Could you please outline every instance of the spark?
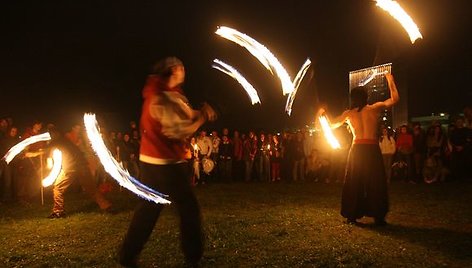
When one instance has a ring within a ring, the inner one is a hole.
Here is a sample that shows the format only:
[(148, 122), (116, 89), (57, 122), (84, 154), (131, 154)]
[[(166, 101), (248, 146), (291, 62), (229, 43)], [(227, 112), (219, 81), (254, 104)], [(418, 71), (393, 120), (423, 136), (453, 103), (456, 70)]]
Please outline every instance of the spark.
[(412, 44), (418, 39), (423, 38), (420, 32), (418, 27), (413, 20), (399, 4), (398, 2), (391, 0), (376, 0), (377, 6), (378, 6), (386, 11), (401, 24), (408, 34)]
[[(53, 184), (56, 180), (60, 174), (62, 169), (62, 152), (58, 149), (54, 149), (52, 153), (52, 165), (50, 174), (45, 178), (42, 181), (42, 183), (43, 187), (47, 187)], [(47, 159), (50, 160), (50, 158)], [(49, 165), (49, 160), (48, 163)]]
[(288, 114), (290, 117), (292, 110), (292, 106), (299, 87), (307, 71), (311, 64), (311, 61), (308, 57), (307, 59), (297, 74), (293, 82), (294, 90), (288, 95), (285, 110)]
[(105, 145), (100, 133), (98, 124), (96, 120), (95, 114), (84, 114), (84, 122), (87, 135), (91, 144), (92, 148), (97, 155), (105, 170), (109, 174), (123, 187), (129, 190), (144, 199), (160, 204), (170, 204), (170, 202), (166, 199), (168, 196), (158, 192), (155, 190), (139, 182), (138, 180), (131, 176), (127, 170), (122, 168)]
[(51, 139), (51, 135), (47, 132), (42, 134), (32, 136), (18, 143), (9, 149), (10, 150), (6, 153), (2, 159), (6, 161), (7, 165), (8, 164), (21, 152), (28, 146), (35, 143), (43, 141), (47, 141)]
[(283, 95), (289, 94), (294, 91), (294, 87), (292, 81), (290, 77), (285, 69), (276, 57), (263, 45), (254, 39), (249, 36), (234, 29), (224, 26), (220, 26), (215, 33), (228, 40), (232, 41), (245, 48), (264, 65), (264, 67), (268, 70), (273, 74), (275, 73), (279, 78), (282, 86)]
[(320, 115), (318, 119), (320, 123), (325, 137), (330, 145), (333, 149), (339, 149), (341, 148), (340, 144), (334, 135), (330, 126), (327, 116), (323, 115)]
[(260, 103), (260, 99), (254, 87), (233, 67), (217, 59), (213, 59), (214, 65), (213, 63), (212, 67), (230, 76), (240, 83), (241, 85), (245, 90), (250, 98), (253, 105), (257, 103)]

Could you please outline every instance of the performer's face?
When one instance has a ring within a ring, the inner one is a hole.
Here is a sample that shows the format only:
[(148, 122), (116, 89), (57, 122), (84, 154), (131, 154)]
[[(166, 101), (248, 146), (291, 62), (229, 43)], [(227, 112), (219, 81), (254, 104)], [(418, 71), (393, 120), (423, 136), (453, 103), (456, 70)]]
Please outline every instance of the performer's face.
[(178, 65), (173, 67), (172, 66), (173, 75), (176, 79), (178, 81), (181, 83), (183, 83), (185, 78), (185, 71), (184, 66), (180, 65)]

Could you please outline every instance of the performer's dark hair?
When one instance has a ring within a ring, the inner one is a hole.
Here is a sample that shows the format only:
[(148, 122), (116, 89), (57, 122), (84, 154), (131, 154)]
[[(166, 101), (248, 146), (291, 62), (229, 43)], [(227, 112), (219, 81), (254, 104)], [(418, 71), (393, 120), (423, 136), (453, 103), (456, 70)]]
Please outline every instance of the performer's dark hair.
[(350, 109), (358, 108), (358, 111), (362, 111), (363, 107), (367, 105), (367, 101), (368, 97), (366, 88), (363, 86), (360, 86), (353, 88), (350, 93), (351, 102)]

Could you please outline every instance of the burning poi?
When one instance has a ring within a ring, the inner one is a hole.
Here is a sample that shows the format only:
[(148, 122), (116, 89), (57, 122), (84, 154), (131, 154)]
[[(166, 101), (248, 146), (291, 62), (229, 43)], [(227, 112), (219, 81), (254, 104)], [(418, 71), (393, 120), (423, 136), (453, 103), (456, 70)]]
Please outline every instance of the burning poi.
[(250, 98), (253, 105), (257, 103), (260, 103), (260, 99), (257, 92), (253, 86), (233, 67), (217, 59), (214, 59), (212, 67), (230, 76), (236, 80), (243, 87)]
[(165, 199), (167, 196), (143, 184), (129, 174), (127, 170), (122, 168), (120, 164), (113, 157), (111, 153), (107, 148), (101, 136), (98, 124), (96, 120), (95, 114), (84, 114), (84, 123), (87, 135), (93, 149), (103, 166), (106, 172), (112, 176), (119, 184), (121, 186), (129, 190), (144, 199), (160, 204), (171, 204), (169, 200)]
[(308, 57), (307, 59), (297, 74), (293, 82), (294, 90), (288, 95), (285, 110), (290, 117), (292, 110), (292, 106), (299, 87), (307, 71), (311, 64), (311, 61)]
[(422, 36), (417, 25), (413, 20), (399, 4), (398, 2), (391, 0), (376, 0), (376, 5), (388, 12), (391, 16), (397, 20), (407, 32), (409, 36), (410, 40), (412, 44), (418, 39), (422, 38)]
[(340, 149), (341, 147), (339, 142), (334, 135), (332, 131), (331, 126), (328, 119), (326, 115), (320, 115), (318, 119), (320, 123), (323, 133), (326, 139), (330, 145), (333, 149)]
[(43, 187), (47, 187), (53, 184), (56, 180), (60, 174), (62, 169), (62, 152), (58, 149), (54, 149), (52, 153), (52, 158), (48, 158), (48, 162), (50, 159), (51, 163), (51, 170), (49, 174), (46, 178), (42, 179), (42, 185)]
[(3, 157), (2, 159), (8, 164), (20, 153), (28, 146), (35, 143), (43, 141), (47, 141), (51, 139), (50, 133), (46, 132), (46, 133), (35, 135), (28, 138), (22, 141), (15, 145), (11, 148), (8, 151)]
[(239, 45), (245, 48), (264, 65), (264, 67), (268, 70), (273, 74), (275, 73), (279, 78), (282, 86), (283, 93), (284, 95), (289, 94), (294, 91), (294, 87), (292, 81), (290, 77), (285, 69), (276, 57), (263, 45), (254, 39), (249, 36), (234, 29), (224, 26), (220, 26), (215, 33), (222, 37), (234, 42)]

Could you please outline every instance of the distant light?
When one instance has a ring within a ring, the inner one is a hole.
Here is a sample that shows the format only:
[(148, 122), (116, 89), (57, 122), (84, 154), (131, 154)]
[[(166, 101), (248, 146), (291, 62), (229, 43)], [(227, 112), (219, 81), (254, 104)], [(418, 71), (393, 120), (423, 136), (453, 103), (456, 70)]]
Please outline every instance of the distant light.
[(385, 116), (381, 119), (384, 121), (387, 121), (387, 118)]
[(445, 115), (445, 113), (440, 113), (439, 115), (442, 117), (446, 116)]

